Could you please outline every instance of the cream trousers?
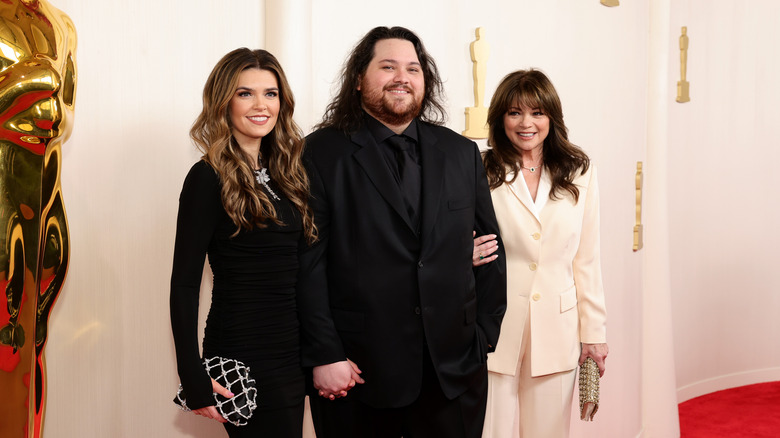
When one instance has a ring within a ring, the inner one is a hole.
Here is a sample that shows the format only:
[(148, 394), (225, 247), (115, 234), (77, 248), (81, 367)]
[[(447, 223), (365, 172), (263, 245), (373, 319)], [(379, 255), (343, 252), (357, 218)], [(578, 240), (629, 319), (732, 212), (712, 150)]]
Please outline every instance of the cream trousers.
[(553, 374), (535, 377), (531, 376), (530, 314), (526, 322), (517, 370), (514, 376), (490, 372), (488, 376), (488, 399), (485, 423), (482, 438), (568, 438), (569, 434), (573, 391), (576, 373), (576, 369)]

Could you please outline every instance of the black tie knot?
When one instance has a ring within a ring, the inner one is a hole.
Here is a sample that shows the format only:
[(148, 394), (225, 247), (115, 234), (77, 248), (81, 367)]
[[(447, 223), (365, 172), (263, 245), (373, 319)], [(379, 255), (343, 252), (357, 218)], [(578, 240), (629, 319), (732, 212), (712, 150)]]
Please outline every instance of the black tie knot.
[(411, 142), (407, 140), (408, 137), (401, 135), (394, 135), (389, 137), (389, 141), (392, 146), (401, 151), (406, 152), (413, 146)]

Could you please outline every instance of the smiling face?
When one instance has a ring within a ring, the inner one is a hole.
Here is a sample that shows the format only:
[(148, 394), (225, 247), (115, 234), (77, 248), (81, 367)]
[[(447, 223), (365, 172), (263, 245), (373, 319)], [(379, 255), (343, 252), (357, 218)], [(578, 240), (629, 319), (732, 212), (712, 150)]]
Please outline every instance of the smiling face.
[(413, 44), (409, 41), (401, 39), (385, 39), (379, 41), (375, 44), (373, 57), (361, 78), (357, 88), (361, 93), (363, 106), (366, 111), (394, 131), (398, 129), (402, 130), (419, 114), (425, 89), (423, 72)]
[(252, 151), (256, 154), (260, 145), (261, 140), (272, 131), (276, 123), (280, 108), (279, 89), (276, 77), (272, 72), (255, 68), (251, 68), (241, 72), (238, 79), (237, 88), (229, 103), (229, 116), (233, 135), (241, 148), (248, 151)]
[(550, 125), (550, 119), (538, 108), (532, 108), (517, 102), (508, 109), (503, 118), (503, 123), (506, 136), (512, 144), (522, 156), (534, 159), (541, 155), (544, 141), (549, 133)]

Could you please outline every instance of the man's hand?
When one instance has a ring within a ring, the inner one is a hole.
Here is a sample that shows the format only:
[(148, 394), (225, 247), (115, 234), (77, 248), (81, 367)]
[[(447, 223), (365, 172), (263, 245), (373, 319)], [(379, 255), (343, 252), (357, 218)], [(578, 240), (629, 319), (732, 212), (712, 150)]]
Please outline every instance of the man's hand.
[(353, 387), (358, 383), (362, 384), (365, 381), (359, 376), (362, 372), (355, 363), (348, 359), (347, 360), (319, 366), (313, 368), (313, 383), (320, 396), (333, 400), (337, 397), (343, 397), (347, 395), (347, 391)]

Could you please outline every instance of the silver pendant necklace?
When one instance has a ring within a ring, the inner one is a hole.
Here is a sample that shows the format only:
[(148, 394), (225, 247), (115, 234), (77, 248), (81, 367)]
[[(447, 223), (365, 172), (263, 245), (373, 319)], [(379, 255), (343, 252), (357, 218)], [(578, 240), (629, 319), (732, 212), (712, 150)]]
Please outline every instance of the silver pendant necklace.
[(267, 191), (275, 200), (279, 201), (280, 199), (270, 187), (268, 183), (270, 180), (267, 170), (262, 164), (262, 160), (258, 158), (260, 169), (254, 170), (255, 177), (256, 181), (264, 187)]

